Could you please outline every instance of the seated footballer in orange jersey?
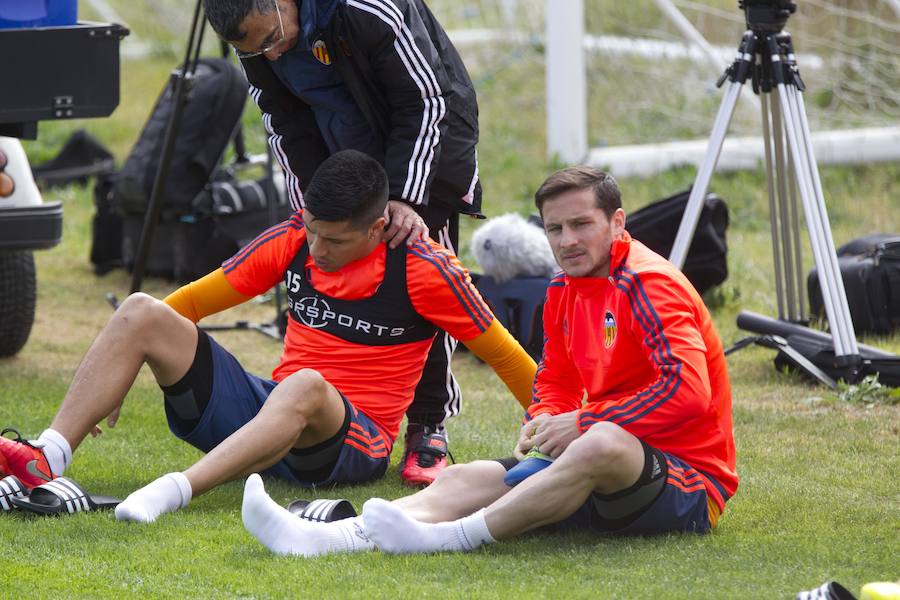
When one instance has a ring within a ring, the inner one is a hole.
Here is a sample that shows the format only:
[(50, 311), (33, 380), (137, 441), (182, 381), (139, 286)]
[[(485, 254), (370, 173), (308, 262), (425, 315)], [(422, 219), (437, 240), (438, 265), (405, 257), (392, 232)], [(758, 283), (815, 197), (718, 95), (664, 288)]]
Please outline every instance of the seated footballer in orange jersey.
[[(737, 484), (729, 381), (722, 346), (700, 296), (678, 269), (627, 234), (618, 186), (611, 176), (589, 167), (572, 167), (551, 175), (534, 195), (551, 245), (562, 271), (549, 285), (543, 314), (545, 343), (532, 395), (512, 458), (450, 466), (421, 492), (390, 502), (378, 498), (367, 501), (360, 517), (327, 523), (304, 522), (270, 501), (257, 474), (247, 479), (243, 507), (244, 526), (274, 553), (308, 555), (376, 548), (389, 553), (464, 551), (544, 526), (591, 531), (601, 535), (676, 532), (706, 533), (715, 527)], [(352, 544), (346, 541), (353, 531), (358, 534)]]
[[(148, 522), (187, 505), (192, 498), (228, 481), (260, 471), (308, 486), (372, 481), (384, 475), (404, 412), (411, 402), (433, 339), (439, 329), (446, 331), (493, 367), (522, 405), (528, 404), (536, 365), (490, 312), (455, 255), (428, 238), (390, 249), (382, 240), (389, 186), (381, 164), (358, 151), (343, 151), (333, 155), (318, 168), (305, 195), (306, 208), (266, 231), (210, 275), (181, 288), (161, 302), (140, 292), (127, 298), (95, 340), (78, 369), (55, 418), (34, 445), (6, 439), (0, 447), (8, 473), (27, 478), (36, 470), (42, 476), (24, 482), (29, 486), (60, 476), (72, 460), (72, 452), (104, 418), (113, 427), (125, 396), (143, 363), (149, 365), (163, 392), (165, 410), (171, 432), (207, 454), (183, 472), (168, 473), (129, 495), (116, 509), (117, 519)], [(201, 319), (265, 292), (283, 280), (288, 289), (289, 317), (283, 354), (270, 380), (247, 373), (234, 357), (194, 324)], [(28, 453), (30, 471), (18, 457)]]

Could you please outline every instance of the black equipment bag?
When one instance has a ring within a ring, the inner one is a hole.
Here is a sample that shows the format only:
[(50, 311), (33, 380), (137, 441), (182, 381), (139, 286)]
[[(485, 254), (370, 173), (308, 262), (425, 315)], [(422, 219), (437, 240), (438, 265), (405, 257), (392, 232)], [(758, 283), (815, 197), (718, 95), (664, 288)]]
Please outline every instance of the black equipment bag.
[[(221, 263), (249, 243), (268, 227), (288, 218), (292, 211), (285, 195), (274, 189), (275, 198), (270, 198), (266, 192), (269, 182), (264, 178), (259, 180), (238, 181), (234, 180), (218, 181), (210, 184), (192, 201), (193, 218), (189, 228), (189, 246), (190, 254), (184, 264), (188, 271), (186, 279), (192, 279), (203, 275), (219, 267)], [(276, 203), (274, 214), (274, 222), (269, 210), (269, 203), (273, 199)]]
[[(189, 224), (178, 220), (165, 220), (158, 223), (148, 252), (144, 269), (147, 276), (159, 277), (180, 282), (190, 281), (189, 270), (186, 264)], [(122, 265), (132, 273), (144, 223), (144, 215), (126, 213), (122, 215), (121, 246)]]
[(768, 338), (769, 344), (754, 338), (748, 338), (739, 342), (725, 353), (727, 354), (745, 346), (747, 342), (755, 341), (769, 348), (782, 348), (785, 344), (790, 346), (791, 352), (780, 349), (774, 360), (777, 370), (798, 370), (809, 377), (813, 375), (806, 367), (789, 354), (796, 353), (835, 380), (843, 380), (849, 383), (856, 383), (868, 375), (878, 374), (880, 383), (895, 387), (900, 386), (900, 356), (863, 344), (858, 344), (860, 363), (856, 365), (842, 365), (836, 361), (833, 338), (829, 334), (794, 323), (772, 318), (742, 310), (737, 319), (738, 328), (760, 334), (757, 338)]
[[(728, 274), (726, 232), (729, 222), (728, 208), (724, 200), (709, 192), (704, 200), (697, 226), (682, 270), (700, 294), (711, 288), (724, 282)], [(690, 193), (689, 189), (646, 206), (627, 216), (626, 227), (632, 237), (640, 241), (652, 250), (665, 257), (670, 254)]]
[[(836, 366), (833, 344), (802, 335), (789, 335), (786, 339), (789, 345), (834, 379), (843, 380), (849, 383), (857, 383), (867, 376), (877, 374), (881, 384), (892, 387), (900, 387), (900, 356), (889, 356), (879, 352), (874, 352), (865, 348), (860, 348), (861, 363), (857, 368)], [(795, 366), (788, 356), (779, 351), (774, 360), (775, 367), (780, 371), (785, 369), (794, 370)]]
[(67, 185), (74, 182), (86, 184), (89, 177), (95, 175), (101, 177), (115, 170), (115, 160), (110, 151), (98, 140), (84, 130), (77, 130), (68, 139), (55, 157), (39, 165), (32, 166), (32, 172), (36, 182), (47, 188)]
[[(289, 217), (291, 210), (284, 195), (276, 191), (275, 223), (269, 211), (269, 198), (265, 191), (268, 183), (265, 179), (254, 181), (239, 181), (229, 179), (208, 184), (191, 204), (191, 212), (177, 219), (159, 223), (152, 243), (145, 269), (147, 274), (185, 282), (198, 278), (218, 268), (222, 262), (230, 257), (268, 227)], [(127, 267), (133, 264), (134, 256), (129, 250), (137, 247), (144, 218), (126, 214), (123, 220), (123, 258)]]
[[(192, 201), (208, 182), (232, 137), (241, 115), (247, 94), (247, 83), (240, 69), (224, 58), (200, 58), (194, 74), (177, 135), (162, 201), (161, 222), (169, 221), (190, 213)], [(115, 183), (114, 193), (119, 210), (126, 215), (145, 215), (162, 152), (167, 126), (174, 111), (174, 88), (179, 74), (176, 70), (157, 100), (152, 112)]]
[[(846, 293), (850, 313), (856, 333), (888, 334), (900, 326), (900, 234), (876, 234), (855, 239), (839, 248), (837, 252), (839, 266)], [(807, 283), (811, 312), (821, 317), (826, 315), (817, 271), (814, 267), (808, 276)]]

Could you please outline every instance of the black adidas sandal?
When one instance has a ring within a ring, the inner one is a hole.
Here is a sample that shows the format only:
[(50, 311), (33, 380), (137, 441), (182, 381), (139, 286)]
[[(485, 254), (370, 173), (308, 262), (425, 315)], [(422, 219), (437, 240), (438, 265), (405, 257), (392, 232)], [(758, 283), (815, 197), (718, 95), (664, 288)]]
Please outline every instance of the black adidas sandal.
[(15, 507), (33, 513), (46, 516), (52, 515), (112, 509), (119, 504), (120, 500), (105, 496), (91, 496), (72, 480), (65, 477), (59, 477), (54, 480), (33, 488), (29, 496), (22, 498), (13, 498), (12, 502)]
[(350, 518), (357, 516), (356, 512), (352, 505), (348, 500), (342, 499), (331, 500), (327, 499), (319, 499), (311, 501), (301, 500), (295, 500), (288, 505), (288, 510), (300, 518), (314, 522), (330, 522)]
[(12, 502), (13, 499), (26, 497), (28, 494), (27, 487), (15, 476), (11, 475), (0, 480), (0, 512), (8, 512), (15, 508)]

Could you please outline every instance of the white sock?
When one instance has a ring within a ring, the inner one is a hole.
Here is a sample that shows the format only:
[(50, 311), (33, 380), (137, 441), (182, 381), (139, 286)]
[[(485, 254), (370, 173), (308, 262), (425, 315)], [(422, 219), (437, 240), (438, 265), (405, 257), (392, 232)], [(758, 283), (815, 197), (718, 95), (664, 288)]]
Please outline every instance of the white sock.
[(375, 498), (366, 502), (363, 508), (363, 516), (366, 532), (380, 550), (391, 554), (426, 553), (445, 551), (468, 551), (495, 541), (486, 527), (483, 509), (469, 516), (453, 521), (433, 524), (420, 522), (410, 517), (394, 504), (381, 499)]
[(155, 521), (160, 515), (177, 510), (187, 505), (192, 497), (192, 489), (189, 482), (183, 473), (175, 472), (164, 475), (146, 486), (133, 492), (121, 503), (115, 509), (116, 520), (148, 523)]
[(56, 477), (61, 476), (72, 461), (72, 450), (68, 441), (58, 432), (49, 428), (44, 430), (38, 439), (31, 442), (36, 446), (41, 447), (47, 460), (52, 474)]
[(374, 545), (365, 534), (361, 516), (327, 523), (311, 522), (298, 517), (276, 503), (266, 494), (261, 476), (253, 474), (246, 480), (242, 509), (242, 516), (245, 527), (253, 536), (274, 553), (285, 555), (298, 555), (308, 557), (334, 553), (367, 551), (374, 549)]

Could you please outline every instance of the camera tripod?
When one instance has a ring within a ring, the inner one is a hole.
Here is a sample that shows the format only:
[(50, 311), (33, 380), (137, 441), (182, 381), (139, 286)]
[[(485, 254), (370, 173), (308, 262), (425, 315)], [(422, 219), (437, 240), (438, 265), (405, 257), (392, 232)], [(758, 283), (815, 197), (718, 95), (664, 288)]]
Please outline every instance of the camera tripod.
[(713, 126), (706, 154), (697, 174), (669, 259), (678, 267), (682, 267), (696, 227), (711, 178), (720, 154), (728, 126), (744, 83), (751, 77), (754, 92), (760, 95), (778, 312), (780, 320), (798, 323), (807, 321), (803, 299), (804, 281), (800, 243), (800, 208), (797, 201), (799, 195), (822, 291), (826, 314), (834, 344), (835, 366), (853, 368), (861, 359), (833, 241), (803, 99), (804, 84), (800, 77), (790, 34), (782, 31), (788, 16), (796, 10), (796, 3), (782, 0), (744, 0), (738, 3), (746, 12), (748, 29), (743, 35), (735, 59), (717, 82), (718, 87), (729, 81)]

